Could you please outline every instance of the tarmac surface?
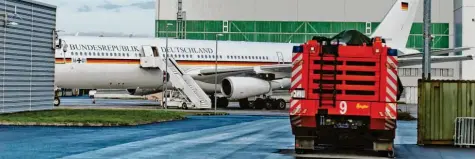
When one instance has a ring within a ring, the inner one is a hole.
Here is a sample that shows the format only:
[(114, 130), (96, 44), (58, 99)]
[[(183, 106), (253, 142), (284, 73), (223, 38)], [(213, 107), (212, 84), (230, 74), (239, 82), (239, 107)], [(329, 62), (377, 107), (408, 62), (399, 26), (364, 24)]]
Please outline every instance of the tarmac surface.
[[(293, 152), (294, 139), (291, 131), (288, 118), (280, 113), (258, 113), (263, 112), (250, 110), (241, 115), (237, 113), (226, 116), (193, 116), (186, 120), (136, 126), (112, 127), (56, 127), (34, 126), (0, 126), (0, 158), (241, 158), (245, 159), (254, 158), (270, 158), (274, 159), (287, 158), (346, 158), (352, 154), (329, 154), (305, 155), (296, 157)], [(396, 141), (396, 158), (428, 158), (432, 159), (465, 158), (475, 158), (475, 149), (460, 148), (422, 147), (416, 145), (417, 125), (415, 121), (398, 121), (398, 125)], [(110, 100), (101, 99), (96, 102), (103, 107), (141, 107), (143, 103), (148, 103), (148, 101), (118, 100)], [(86, 107), (92, 107), (89, 99), (79, 98), (62, 98), (62, 104), (66, 107), (78, 107), (82, 105)]]

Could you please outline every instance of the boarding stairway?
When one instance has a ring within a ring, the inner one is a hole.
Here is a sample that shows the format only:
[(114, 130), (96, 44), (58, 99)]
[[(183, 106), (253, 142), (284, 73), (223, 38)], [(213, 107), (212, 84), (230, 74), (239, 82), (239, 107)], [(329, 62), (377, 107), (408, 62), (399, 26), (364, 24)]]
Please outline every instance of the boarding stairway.
[(159, 56), (157, 48), (154, 46), (142, 46), (143, 55), (140, 58), (140, 64), (141, 68), (148, 69), (159, 69), (165, 71), (167, 68), (169, 76), (169, 80), (174, 88), (175, 88), (187, 97), (187, 101), (192, 103), (192, 105), (188, 105), (187, 108), (202, 109), (211, 109), (211, 100), (205, 92), (204, 92), (190, 75), (184, 73), (184, 71), (179, 67), (173, 57), (168, 56), (168, 65), (165, 61), (164, 56)]

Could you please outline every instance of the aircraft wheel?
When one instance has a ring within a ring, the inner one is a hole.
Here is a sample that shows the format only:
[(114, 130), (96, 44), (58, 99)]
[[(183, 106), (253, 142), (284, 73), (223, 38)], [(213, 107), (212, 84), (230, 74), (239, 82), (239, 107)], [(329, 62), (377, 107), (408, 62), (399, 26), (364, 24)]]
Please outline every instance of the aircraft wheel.
[(279, 99), (276, 101), (277, 107), (277, 109), (284, 110), (286, 109), (286, 101), (283, 99)]
[(262, 109), (266, 104), (267, 103), (264, 99), (260, 98), (256, 98), (254, 102), (253, 101), (253, 106), (251, 106), (255, 109)]
[(229, 100), (227, 98), (224, 97), (218, 98), (217, 104), (218, 102), (218, 107), (223, 108), (227, 108), (229, 104)]
[(239, 100), (239, 105), (241, 109), (245, 109), (249, 108), (249, 106), (250, 104), (248, 99), (246, 98), (242, 99)]
[(54, 106), (59, 106), (60, 105), (60, 101), (59, 97), (55, 97), (53, 102)]
[(270, 110), (274, 109), (275, 105), (274, 107), (275, 103), (275, 102), (271, 100), (267, 100), (265, 104), (265, 108), (268, 110)]

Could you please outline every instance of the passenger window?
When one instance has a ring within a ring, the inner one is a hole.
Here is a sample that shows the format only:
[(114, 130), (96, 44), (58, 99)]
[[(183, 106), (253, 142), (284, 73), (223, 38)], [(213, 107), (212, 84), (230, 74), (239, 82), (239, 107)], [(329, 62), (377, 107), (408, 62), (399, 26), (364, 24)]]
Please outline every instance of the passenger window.
[(125, 53), (121, 53), (123, 54), (121, 55), (125, 57)]
[(90, 55), (88, 56), (91, 56), (91, 52), (87, 53)]
[(129, 53), (127, 53), (127, 57), (129, 57)]
[(222, 59), (222, 55), (219, 55), (219, 58)]

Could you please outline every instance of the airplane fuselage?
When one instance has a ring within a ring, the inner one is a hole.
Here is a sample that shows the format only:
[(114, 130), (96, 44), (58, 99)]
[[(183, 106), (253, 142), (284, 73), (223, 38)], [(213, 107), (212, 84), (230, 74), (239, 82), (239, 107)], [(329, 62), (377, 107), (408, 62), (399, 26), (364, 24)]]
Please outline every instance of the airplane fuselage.
[[(168, 39), (168, 50), (166, 50), (166, 39), (156, 38), (123, 38), (101, 37), (86, 37), (74, 36), (72, 37), (61, 37), (63, 45), (67, 45), (67, 51), (65, 52), (61, 49), (56, 50), (55, 85), (61, 88), (104, 89), (134, 89), (138, 87), (143, 88), (155, 88), (160, 87), (163, 83), (163, 72), (158, 69), (145, 69), (140, 67), (140, 58), (143, 52), (141, 50), (142, 46), (156, 46), (158, 49), (159, 56), (164, 56), (168, 52), (169, 57), (173, 57), (177, 62), (180, 68), (184, 70), (188, 74), (199, 76), (201, 69), (215, 69), (216, 42), (207, 40), (186, 40)], [(218, 55), (217, 64), (218, 68), (234, 68), (276, 64), (280, 62), (288, 63), (290, 62), (292, 46), (297, 45), (290, 43), (273, 43), (218, 41)], [(207, 79), (196, 82), (207, 92), (214, 91), (214, 81)], [(208, 77), (214, 80), (214, 75)]]

